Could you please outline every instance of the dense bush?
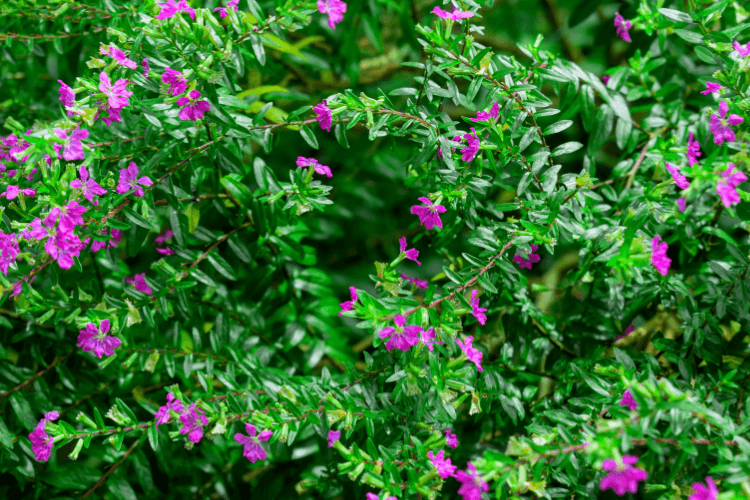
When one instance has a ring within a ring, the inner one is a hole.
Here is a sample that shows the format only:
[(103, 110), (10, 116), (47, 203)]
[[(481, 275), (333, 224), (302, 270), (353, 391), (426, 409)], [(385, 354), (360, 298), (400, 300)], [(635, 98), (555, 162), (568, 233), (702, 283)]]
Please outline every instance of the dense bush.
[(0, 82), (0, 205), (0, 495), (4, 498), (368, 498), (604, 498), (612, 495), (695, 500), (750, 498), (750, 211), (748, 129), (749, 12), (735, 0), (701, 4), (652, 0), (615, 5), (592, 0), (533, 3), (351, 1), (125, 1), (6, 0), (2, 4)]

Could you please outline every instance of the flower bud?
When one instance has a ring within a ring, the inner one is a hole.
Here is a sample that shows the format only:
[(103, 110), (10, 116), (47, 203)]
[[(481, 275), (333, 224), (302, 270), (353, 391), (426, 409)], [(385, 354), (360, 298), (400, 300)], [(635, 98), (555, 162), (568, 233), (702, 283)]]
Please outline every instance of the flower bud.
[(347, 474), (350, 479), (350, 480), (354, 481), (364, 472), (365, 468), (365, 463), (359, 463), (353, 470)]
[(82, 412), (81, 412), (76, 416), (76, 421), (83, 423), (88, 426), (94, 429), (98, 429), (98, 425), (94, 422), (86, 415)]
[(79, 454), (82, 449), (84, 444), (84, 440), (82, 439), (78, 439), (75, 446), (73, 451), (69, 454), (69, 458), (72, 460), (77, 460)]

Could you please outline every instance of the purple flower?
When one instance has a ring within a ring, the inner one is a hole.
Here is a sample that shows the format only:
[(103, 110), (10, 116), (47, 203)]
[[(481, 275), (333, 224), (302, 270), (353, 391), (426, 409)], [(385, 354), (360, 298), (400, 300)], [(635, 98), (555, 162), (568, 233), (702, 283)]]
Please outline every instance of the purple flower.
[(168, 423), (170, 421), (171, 417), (169, 410), (172, 410), (180, 414), (185, 411), (183, 404), (181, 403), (181, 399), (175, 399), (174, 395), (168, 392), (167, 397), (167, 403), (165, 406), (161, 406), (155, 415), (155, 426)]
[(46, 462), (49, 460), (52, 448), (53, 438), (47, 435), (45, 430), (46, 422), (56, 421), (59, 417), (59, 414), (56, 410), (45, 414), (44, 418), (40, 420), (34, 430), (28, 436), (32, 445), (32, 450), (35, 456), (35, 460), (42, 462)]
[(184, 121), (196, 121), (204, 118), (203, 113), (210, 110), (210, 102), (203, 100), (199, 100), (201, 94), (198, 90), (193, 90), (189, 93), (189, 97), (184, 96), (177, 99), (177, 105), (182, 107), (179, 114), (179, 118)]
[(324, 165), (320, 164), (317, 159), (309, 158), (298, 156), (296, 162), (297, 166), (302, 168), (307, 167), (313, 167), (316, 173), (321, 175), (325, 175), (330, 178), (332, 177), (332, 173), (329, 167)]
[(137, 65), (134, 61), (126, 57), (123, 51), (117, 47), (112, 43), (106, 51), (104, 46), (100, 48), (100, 53), (103, 55), (108, 55), (115, 59), (119, 63), (123, 66), (132, 69), (136, 69)]
[(6, 277), (8, 273), (9, 266), (16, 261), (20, 252), (18, 239), (16, 234), (6, 234), (0, 231), (0, 269)]
[(472, 134), (467, 134), (463, 135), (463, 138), (466, 139), (468, 144), (461, 150), (462, 154), (462, 160), (470, 163), (479, 151), (479, 139), (475, 135), (476, 133), (473, 127), (471, 129)]
[(452, 449), (456, 449), (458, 445), (457, 435), (452, 433), (450, 428), (449, 429), (444, 430), (444, 431), (446, 438), (446, 445), (452, 448)]
[(444, 450), (440, 450), (435, 456), (432, 451), (428, 451), (428, 457), (437, 470), (438, 473), (441, 478), (446, 479), (455, 475), (456, 466), (452, 465), (450, 458), (444, 460)]
[(406, 275), (402, 273), (400, 277), (408, 282), (413, 284), (417, 286), (417, 288), (424, 289), (428, 288), (428, 282), (425, 280), (421, 280), (417, 278), (411, 278)]
[(166, 229), (166, 230), (155, 238), (154, 243), (158, 245), (162, 245), (165, 244), (173, 238), (174, 234), (172, 230), (170, 229)]
[(637, 493), (638, 487), (638, 482), (646, 480), (648, 476), (647, 472), (641, 468), (632, 467), (632, 465), (638, 462), (638, 457), (625, 455), (622, 460), (622, 464), (619, 466), (615, 460), (608, 459), (603, 462), (602, 469), (611, 472), (600, 481), (600, 490), (612, 489), (619, 496), (624, 496), (626, 492)]
[(328, 446), (329, 448), (333, 448), (335, 443), (339, 441), (341, 435), (341, 431), (329, 430), (327, 437), (328, 442)]
[(691, 185), (683, 175), (679, 173), (679, 169), (670, 165), (669, 163), (666, 163), (666, 169), (671, 175), (677, 186), (681, 189), (686, 189)]
[(174, 255), (175, 253), (171, 248), (167, 247), (163, 248), (158, 248), (156, 249), (158, 253), (165, 255)]
[(421, 266), (421, 263), (417, 260), (419, 251), (414, 248), (406, 250), (407, 244), (406, 237), (402, 237), (399, 241), (400, 248), (400, 252), (405, 253), (406, 259), (411, 260), (415, 262)]
[(70, 187), (78, 189), (82, 189), (82, 192), (85, 198), (94, 205), (98, 205), (98, 200), (94, 198), (94, 194), (100, 196), (106, 194), (106, 190), (92, 179), (90, 179), (87, 169), (85, 165), (81, 165), (79, 168), (79, 172), (80, 180), (74, 180), (70, 183)]
[(611, 76), (609, 75), (605, 75), (601, 77), (601, 78), (604, 84), (607, 85), (609, 80), (610, 80)]
[(332, 122), (332, 112), (327, 105), (327, 100), (323, 99), (320, 103), (313, 108), (313, 110), (316, 115), (316, 120), (320, 122), (320, 128), (330, 133)]
[(209, 423), (204, 411), (198, 408), (196, 410), (195, 403), (191, 403), (188, 409), (180, 415), (180, 420), (183, 426), (180, 430), (180, 434), (188, 434), (189, 440), (194, 443), (198, 443), (201, 439), (203, 435), (203, 427)]
[(513, 256), (512, 262), (519, 264), (519, 268), (525, 268), (530, 269), (532, 268), (532, 264), (540, 261), (540, 256), (533, 253), (539, 249), (538, 245), (530, 244), (531, 251), (528, 255), (528, 258), (524, 258), (521, 254), (517, 253)]
[[(479, 308), (479, 299), (476, 297), (478, 292), (477, 290), (473, 290), (471, 295), (471, 299), (470, 303), (472, 307), (472, 314), (478, 321), (483, 326), (486, 322), (487, 318), (485, 312), (488, 310), (485, 308)], [(480, 358), (481, 360), (481, 353)]]
[(254, 426), (250, 423), (246, 423), (246, 432), (250, 435), (248, 436), (238, 433), (235, 434), (234, 439), (244, 447), (243, 454), (252, 464), (259, 460), (265, 460), (267, 456), (265, 451), (259, 442), (267, 442), (274, 433), (270, 430), (265, 430), (256, 436), (257, 432)]
[(720, 92), (723, 87), (718, 83), (711, 82), (707, 82), (706, 85), (706, 90), (702, 91), (701, 90), (701, 94), (706, 95), (713, 93), (717, 93)]
[(482, 492), (487, 492), (489, 489), (489, 485), (483, 480), (481, 476), (476, 470), (475, 466), (471, 462), (467, 462), (467, 471), (459, 470), (455, 477), (461, 484), (461, 485), (457, 493), (462, 496), (464, 500), (481, 500)]
[(404, 328), (405, 318), (399, 314), (394, 317), (395, 328), (390, 326), (383, 329), (379, 332), (379, 338), (384, 339), (390, 337), (386, 344), (386, 348), (389, 352), (394, 349), (399, 349), (403, 351), (409, 350), (411, 346), (416, 345), (419, 341), (420, 333), (422, 330), (421, 326), (409, 325)]
[(630, 389), (626, 389), (618, 406), (627, 406), (631, 411), (635, 411), (638, 406), (636, 402), (633, 398), (631, 394)]
[(45, 251), (54, 259), (58, 261), (58, 264), (61, 269), (70, 269), (74, 263), (74, 258), (79, 256), (81, 251), (84, 247), (79, 238), (71, 230), (67, 230), (61, 225), (59, 229), (55, 234), (54, 237), (50, 234), (45, 245)]
[(59, 79), (60, 87), (59, 91), (60, 95), (59, 99), (63, 104), (67, 112), (67, 116), (73, 116), (74, 113), (67, 108), (71, 107), (74, 103), (76, 94), (69, 86)]
[(688, 497), (688, 500), (717, 500), (718, 494), (718, 489), (715, 483), (711, 477), (706, 477), (706, 487), (701, 483), (697, 482), (693, 483), (692, 487), (696, 492), (692, 494)]
[(652, 239), (652, 255), (651, 259), (652, 263), (659, 273), (666, 277), (672, 261), (667, 256), (668, 245), (665, 241), (660, 243), (660, 236), (658, 235)]
[(444, 10), (439, 7), (435, 7), (431, 12), (432, 13), (443, 19), (458, 20), (473, 17), (475, 12), (457, 10), (454, 5), (454, 10), (450, 13)]
[(127, 168), (121, 169), (120, 172), (118, 184), (116, 191), (120, 194), (126, 193), (132, 189), (135, 189), (134, 196), (139, 197), (143, 197), (144, 192), (141, 186), (150, 186), (154, 184), (148, 176), (145, 176), (138, 178), (139, 171), (137, 166), (134, 162), (130, 162)]
[(628, 31), (632, 26), (631, 21), (623, 19), (623, 16), (618, 13), (615, 14), (614, 26), (617, 28), (616, 33), (619, 36), (626, 42), (632, 42)]
[(700, 145), (698, 141), (693, 141), (693, 133), (691, 132), (688, 139), (686, 152), (690, 167), (698, 163), (697, 157), (702, 155), (700, 151)]
[(734, 50), (738, 52), (740, 56), (741, 57), (745, 57), (749, 55), (750, 55), (750, 42), (749, 42), (743, 47), (739, 42), (735, 41), (733, 43)]
[(107, 117), (102, 116), (101, 118), (104, 123), (109, 126), (114, 122), (121, 123), (121, 109), (115, 108), (104, 107), (100, 110), (105, 111), (109, 114)]
[(436, 335), (434, 329), (432, 327), (426, 331), (422, 330), (421, 332), (419, 341), (423, 344), (427, 346), (429, 351), (432, 352), (434, 348), (434, 344), (442, 344), (442, 341), (435, 341)]
[(684, 212), (686, 208), (686, 206), (687, 198), (683, 197), (679, 197), (677, 201), (678, 208), (680, 212)]
[(174, 96), (181, 94), (187, 90), (187, 81), (181, 72), (168, 68), (167, 67), (161, 77), (161, 81), (165, 83), (169, 83), (169, 88), (168, 93)]
[(36, 190), (29, 188), (21, 189), (16, 185), (8, 185), (5, 193), (0, 194), (0, 198), (4, 197), (8, 200), (15, 199), (19, 194), (23, 194), (30, 197), (34, 197), (36, 194)]
[(709, 128), (714, 136), (714, 141), (716, 145), (720, 145), (724, 142), (735, 142), (735, 133), (730, 127), (743, 123), (744, 119), (736, 114), (732, 114), (727, 118), (726, 116), (729, 109), (727, 102), (723, 100), (719, 104), (718, 115), (713, 112), (710, 119)]
[[(117, 246), (121, 239), (122, 235), (122, 231), (115, 229), (110, 229), (110, 233), (111, 239), (108, 241), (102, 241), (94, 240), (91, 246), (91, 250), (95, 253), (104, 248), (113, 248)], [(107, 228), (103, 228), (97, 234), (103, 235), (107, 235)]]
[(88, 323), (85, 329), (79, 331), (78, 342), (77, 346), (82, 348), (82, 351), (92, 351), (100, 360), (103, 355), (110, 356), (114, 354), (115, 349), (121, 345), (121, 340), (116, 337), (106, 335), (110, 330), (110, 323), (108, 319), (104, 319), (98, 327), (92, 323)]
[(62, 157), (67, 161), (83, 160), (84, 156), (82, 140), (88, 138), (89, 134), (87, 130), (78, 128), (71, 132), (70, 137), (64, 129), (54, 129), (54, 132), (57, 137), (64, 140), (63, 145), (55, 144), (59, 157), (59, 149), (65, 148), (64, 149)]
[[(374, 493), (370, 492), (366, 493), (366, 500), (379, 500), (379, 496)], [(394, 496), (388, 496), (383, 499), (384, 500), (399, 500)]]
[(436, 226), (442, 228), (442, 223), (439, 214), (446, 212), (446, 208), (441, 205), (434, 205), (427, 197), (420, 197), (419, 199), (425, 206), (416, 205), (411, 207), (410, 213), (418, 216), (420, 221), (420, 225), (424, 226), (428, 230), (429, 230)]
[(18, 295), (22, 292), (22, 284), (24, 281), (30, 284), (34, 282), (36, 280), (37, 276), (33, 276), (30, 280), (20, 280), (14, 284), (14, 290), (12, 294), (11, 292), (11, 297)]
[(105, 72), (101, 72), (99, 76), (100, 83), (99, 90), (103, 93), (108, 96), (108, 107), (119, 110), (129, 105), (129, 97), (133, 95), (132, 91), (127, 90), (128, 79), (119, 79), (113, 86), (108, 74)]
[(148, 62), (148, 58), (143, 58), (141, 65), (142, 65), (144, 78), (148, 78), (149, 76), (150, 66)]
[(347, 10), (347, 4), (340, 0), (317, 0), (317, 6), (320, 13), (328, 15), (328, 24), (331, 29), (335, 29), (335, 24), (340, 23), (343, 19), (343, 15)]
[(214, 12), (219, 10), (220, 18), (225, 18), (228, 14), (227, 9), (232, 8), (233, 8), (236, 13), (238, 10), (237, 4), (239, 3), (239, 0), (229, 0), (226, 7), (218, 7), (213, 9)]
[(721, 175), (724, 180), (719, 180), (717, 183), (717, 188), (716, 192), (720, 195), (722, 203), (728, 208), (740, 202), (740, 198), (736, 188), (740, 184), (748, 179), (745, 173), (739, 170), (735, 173), (732, 173), (735, 167), (734, 163), (729, 163), (729, 167)]
[(477, 111), (477, 115), (476, 118), (471, 118), (471, 120), (476, 122), (481, 121), (486, 121), (491, 118), (495, 118), (499, 116), (499, 105), (496, 101), (491, 108), (489, 112)]
[(84, 225), (83, 217), (81, 216), (88, 210), (73, 200), (65, 206), (60, 208), (59, 217), (60, 229), (64, 231), (73, 231), (77, 225)]
[(148, 295), (152, 295), (153, 291), (150, 287), (145, 280), (145, 273), (139, 273), (141, 274), (136, 274), (133, 278), (127, 277), (124, 279), (130, 284), (132, 284), (137, 291), (144, 293)]
[(358, 299), (357, 292), (355, 287), (349, 287), (351, 300), (344, 302), (340, 304), (341, 309), (339, 313), (339, 318), (344, 311), (352, 310), (354, 304)]
[(468, 359), (475, 364), (479, 372), (483, 371), (481, 364), (482, 359), (483, 355), (481, 351), (472, 346), (473, 336), (468, 336), (463, 344), (460, 339), (456, 339), (457, 344), (458, 344)]
[(182, 0), (178, 3), (173, 0), (167, 0), (167, 3), (158, 3), (162, 8), (156, 18), (162, 20), (172, 18), (178, 11), (184, 11), (188, 13), (191, 19), (195, 20), (195, 11), (192, 7), (188, 6), (186, 0)]
[(631, 321), (631, 323), (624, 331), (622, 335), (618, 336), (615, 340), (615, 342), (616, 342), (630, 335), (635, 329), (634, 325)]

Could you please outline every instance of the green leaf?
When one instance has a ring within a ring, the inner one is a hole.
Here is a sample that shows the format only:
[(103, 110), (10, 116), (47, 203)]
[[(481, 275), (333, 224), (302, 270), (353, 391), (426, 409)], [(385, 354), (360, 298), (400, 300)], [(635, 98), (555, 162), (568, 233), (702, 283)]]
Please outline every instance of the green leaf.
[(2, 416), (0, 416), (0, 445), (1, 445), (9, 449), (13, 447), (13, 437), (10, 433), (4, 421)]
[(663, 15), (669, 19), (677, 22), (692, 23), (693, 19), (688, 14), (674, 9), (665, 8), (661, 8), (657, 10)]
[(579, 142), (568, 142), (563, 144), (562, 144), (554, 149), (551, 155), (553, 157), (557, 157), (562, 155), (567, 154), (580, 150), (584, 146)]
[[(242, 182), (243, 176), (236, 174), (230, 174), (221, 178), (220, 181), (223, 187), (245, 207), (247, 208), (251, 207), (252, 200), (254, 199), (253, 195), (247, 187)], [(256, 180), (258, 177), (257, 170), (256, 172)], [(192, 233), (195, 230), (191, 230)]]
[(193, 234), (198, 226), (200, 219), (200, 210), (196, 203), (189, 203), (186, 208), (184, 212), (188, 220), (188, 229), (189, 233)]
[(208, 260), (214, 267), (218, 272), (228, 279), (232, 281), (236, 281), (236, 274), (234, 270), (230, 264), (222, 257), (215, 251), (208, 253)]
[(569, 128), (573, 124), (573, 120), (561, 120), (561, 121), (554, 123), (548, 127), (544, 131), (544, 135), (546, 136), (561, 132)]
[(319, 149), (318, 141), (314, 133), (310, 129), (307, 125), (301, 125), (300, 128), (300, 133), (307, 144), (314, 149)]
[(30, 431), (36, 427), (38, 420), (33, 413), (29, 404), (25, 397), (19, 392), (13, 392), (10, 397), (11, 406), (13, 407), (14, 413), (24, 427)]

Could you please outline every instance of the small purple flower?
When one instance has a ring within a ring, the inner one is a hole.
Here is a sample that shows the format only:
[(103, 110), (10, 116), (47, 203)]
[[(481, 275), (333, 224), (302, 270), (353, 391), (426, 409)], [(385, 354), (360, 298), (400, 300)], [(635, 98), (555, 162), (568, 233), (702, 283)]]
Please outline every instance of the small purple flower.
[(117, 47), (112, 43), (106, 51), (104, 46), (100, 48), (100, 53), (103, 55), (108, 55), (115, 59), (119, 63), (123, 66), (132, 69), (136, 69), (137, 65), (134, 61), (126, 57), (123, 51)]
[(476, 122), (481, 121), (487, 121), (491, 118), (497, 118), (499, 115), (499, 105), (496, 101), (491, 108), (489, 112), (477, 111), (477, 115), (476, 118), (471, 118), (471, 120)]
[(232, 8), (236, 13), (238, 10), (237, 4), (239, 3), (239, 0), (228, 0), (226, 7), (218, 7), (213, 9), (214, 12), (219, 11), (220, 18), (225, 18), (228, 14), (227, 9)]
[(481, 364), (483, 355), (481, 351), (472, 346), (473, 336), (468, 336), (463, 343), (460, 339), (456, 339), (457, 344), (458, 344), (468, 359), (475, 364), (479, 372), (483, 371)]
[(22, 189), (15, 185), (8, 185), (6, 190), (4, 193), (0, 194), (0, 198), (5, 198), (8, 200), (12, 200), (18, 197), (19, 194), (23, 194), (30, 197), (34, 197), (36, 194), (36, 190), (29, 188)]
[(34, 282), (36, 280), (37, 276), (33, 276), (30, 280), (26, 281), (26, 280), (16, 282), (14, 285), (14, 290), (12, 294), (11, 292), (11, 297), (19, 295), (22, 291), (22, 283), (25, 281), (30, 284)]
[(456, 466), (452, 465), (450, 458), (446, 459), (444, 457), (444, 450), (440, 450), (435, 456), (432, 451), (428, 451), (428, 457), (437, 470), (438, 474), (441, 478), (446, 479), (449, 477), (454, 477), (455, 475)]
[(204, 112), (209, 111), (210, 109), (210, 102), (203, 100), (199, 100), (201, 94), (198, 90), (193, 90), (189, 93), (189, 97), (185, 97), (185, 96), (178, 98), (177, 103), (182, 108), (179, 114), (179, 118), (184, 121), (196, 121), (204, 118)]
[(698, 141), (693, 141), (693, 133), (691, 132), (688, 139), (686, 152), (688, 159), (689, 164), (692, 168), (692, 166), (698, 163), (697, 157), (702, 155), (700, 151), (700, 145)]
[(444, 430), (444, 431), (446, 438), (446, 445), (452, 448), (452, 449), (456, 449), (458, 445), (457, 435), (452, 433), (450, 428), (449, 429)]
[[(122, 231), (115, 229), (110, 229), (110, 235), (111, 237), (109, 241), (102, 241), (94, 240), (91, 245), (91, 251), (95, 253), (99, 251), (104, 248), (115, 248), (120, 241), (122, 236)], [(102, 228), (98, 234), (103, 235), (107, 235), (107, 228)]]
[(603, 469), (610, 472), (600, 482), (600, 490), (612, 489), (618, 496), (624, 496), (626, 492), (637, 493), (638, 487), (638, 482), (646, 480), (648, 476), (647, 472), (642, 469), (631, 466), (638, 462), (638, 457), (625, 455), (622, 460), (623, 464), (619, 465), (615, 460), (609, 459), (605, 460), (602, 465)]
[(749, 42), (744, 46), (735, 40), (733, 43), (733, 47), (735, 51), (737, 51), (740, 57), (747, 57), (750, 53), (750, 42)]
[(55, 144), (58, 155), (60, 149), (64, 148), (62, 157), (67, 161), (83, 160), (84, 158), (83, 146), (81, 141), (89, 137), (89, 131), (79, 128), (71, 132), (70, 137), (64, 129), (54, 129), (54, 132), (57, 137), (64, 140), (63, 145)]
[(512, 262), (519, 264), (519, 268), (523, 268), (532, 269), (532, 263), (536, 263), (540, 261), (540, 256), (533, 253), (537, 251), (539, 247), (538, 245), (530, 244), (531, 251), (525, 259), (521, 254), (517, 253), (513, 256)]
[(134, 196), (139, 197), (143, 197), (144, 192), (142, 186), (150, 186), (154, 184), (148, 176), (145, 176), (138, 178), (139, 171), (137, 166), (134, 162), (130, 162), (128, 167), (120, 170), (118, 185), (116, 189), (117, 193), (122, 194), (126, 193), (132, 189), (135, 189)]
[(235, 434), (234, 439), (244, 447), (243, 454), (252, 464), (259, 460), (265, 460), (267, 456), (265, 451), (259, 442), (267, 442), (274, 433), (270, 430), (265, 430), (256, 435), (257, 433), (256, 429), (251, 423), (246, 423), (246, 431), (249, 435), (249, 436), (238, 433)]
[(406, 250), (407, 244), (406, 237), (402, 237), (399, 241), (400, 248), (400, 252), (405, 253), (406, 259), (411, 260), (415, 262), (421, 266), (421, 263), (417, 260), (418, 258), (419, 251), (414, 248)]
[(155, 424), (156, 427), (161, 424), (165, 424), (169, 422), (171, 418), (169, 411), (169, 409), (181, 414), (185, 411), (183, 404), (181, 403), (181, 399), (175, 399), (174, 395), (168, 392), (167, 397), (167, 403), (165, 406), (161, 406), (154, 416), (156, 421)]
[(737, 204), (741, 201), (738, 193), (736, 189), (737, 186), (748, 179), (745, 173), (739, 170), (734, 173), (735, 165), (730, 162), (728, 167), (721, 175), (724, 180), (719, 180), (717, 183), (717, 188), (716, 192), (720, 195), (722, 203), (728, 208), (735, 204)]
[(158, 245), (163, 245), (165, 244), (173, 238), (174, 234), (172, 230), (170, 229), (166, 229), (166, 230), (155, 238), (154, 243)]
[(6, 277), (8, 273), (9, 266), (16, 261), (20, 252), (18, 238), (16, 234), (6, 234), (0, 231), (0, 269)]
[(316, 115), (316, 120), (320, 122), (320, 128), (329, 132), (331, 128), (332, 122), (332, 113), (331, 109), (327, 105), (327, 100), (323, 99), (320, 103), (313, 108), (313, 110)]
[(61, 269), (70, 269), (74, 263), (74, 258), (79, 256), (84, 246), (78, 237), (70, 230), (66, 230), (61, 226), (54, 236), (50, 235), (45, 245), (45, 251), (54, 259), (58, 261), (58, 264)]
[(34, 430), (28, 436), (32, 446), (32, 451), (35, 456), (35, 460), (42, 462), (46, 462), (49, 460), (52, 449), (53, 438), (47, 435), (45, 427), (47, 422), (55, 421), (59, 418), (59, 414), (56, 410), (45, 414), (44, 418), (40, 420)]
[(457, 493), (462, 496), (464, 500), (481, 500), (482, 492), (486, 492), (489, 490), (489, 486), (482, 478), (472, 463), (468, 461), (467, 466), (467, 471), (459, 470), (455, 477), (461, 484), (461, 485)]
[(161, 81), (165, 83), (169, 83), (169, 88), (168, 93), (174, 97), (183, 93), (187, 90), (187, 81), (181, 72), (168, 68), (167, 67), (161, 77)]
[(638, 407), (637, 403), (633, 398), (631, 394), (630, 389), (626, 389), (623, 394), (622, 398), (618, 406), (627, 406), (631, 411), (635, 411)]
[(71, 107), (74, 103), (76, 94), (69, 86), (59, 79), (60, 87), (59, 91), (60, 95), (59, 99), (63, 104), (67, 112), (67, 116), (73, 116), (74, 113), (67, 108)]
[[(366, 500), (379, 500), (379, 499), (378, 495), (374, 493), (369, 492), (367, 493), (366, 494)], [(388, 496), (383, 499), (384, 500), (398, 500), (397, 497), (393, 496)]]
[(188, 6), (186, 0), (182, 0), (179, 2), (175, 2), (175, 0), (167, 0), (167, 3), (158, 3), (162, 8), (156, 18), (162, 20), (172, 18), (177, 12), (182, 11), (187, 12), (192, 19), (195, 20), (195, 11), (192, 7)]
[(463, 135), (463, 138), (467, 140), (467, 145), (461, 150), (462, 154), (462, 160), (468, 163), (472, 161), (477, 154), (479, 150), (479, 140), (476, 136), (475, 128), (471, 128), (472, 133)]
[(354, 304), (358, 299), (357, 292), (355, 287), (349, 287), (351, 300), (344, 302), (340, 304), (341, 309), (338, 315), (341, 316), (344, 311), (352, 310)]
[(116, 83), (113, 85), (108, 74), (105, 72), (101, 72), (99, 76), (100, 81), (99, 90), (108, 97), (108, 103), (109, 108), (120, 110), (129, 105), (129, 97), (133, 95), (132, 91), (127, 90), (128, 79), (118, 79)]
[(156, 249), (158, 253), (165, 255), (174, 255), (175, 253), (171, 248), (167, 247), (163, 248), (158, 248)]
[(605, 75), (601, 77), (601, 78), (604, 84), (607, 85), (611, 77), (610, 75)]
[(719, 93), (723, 87), (718, 83), (711, 82), (707, 82), (706, 85), (706, 90), (702, 91), (701, 90), (701, 94), (706, 95), (713, 93)]
[(143, 73), (143, 77), (148, 79), (149, 75), (150, 67), (148, 60), (148, 58), (143, 58), (141, 65), (142, 65)]
[(735, 133), (730, 127), (743, 123), (744, 119), (736, 114), (732, 114), (727, 118), (729, 107), (726, 101), (722, 100), (719, 105), (718, 114), (712, 113), (710, 120), (709, 127), (710, 130), (714, 136), (714, 141), (716, 145), (720, 145), (726, 142), (735, 142)]
[(137, 291), (144, 293), (148, 295), (152, 295), (153, 291), (150, 287), (145, 280), (145, 273), (141, 273), (139, 274), (135, 274), (133, 278), (127, 277), (125, 279), (127, 283), (132, 284)]
[(434, 328), (430, 327), (427, 331), (422, 330), (421, 332), (419, 341), (423, 344), (427, 346), (429, 351), (433, 352), (434, 348), (434, 344), (442, 344), (442, 341), (435, 341), (436, 336)]
[(411, 207), (410, 213), (419, 216), (420, 224), (429, 230), (435, 227), (443, 228), (439, 214), (446, 212), (446, 208), (441, 205), (434, 205), (427, 197), (420, 197), (419, 199), (425, 206), (416, 205)]
[(80, 180), (76, 179), (70, 183), (70, 187), (77, 189), (82, 189), (82, 192), (85, 198), (94, 205), (98, 205), (98, 200), (94, 198), (94, 194), (100, 196), (106, 194), (107, 191), (92, 179), (89, 178), (89, 174), (85, 165), (81, 165), (79, 168), (79, 172)]
[(475, 12), (457, 10), (454, 5), (454, 12), (448, 12), (444, 10), (439, 7), (435, 7), (431, 12), (432, 13), (443, 19), (458, 20), (473, 17)]
[(679, 169), (670, 165), (669, 163), (666, 163), (666, 169), (671, 175), (677, 186), (681, 189), (686, 189), (691, 185), (683, 175), (679, 173)]
[(328, 15), (328, 24), (331, 29), (335, 29), (335, 24), (340, 23), (343, 19), (343, 15), (347, 10), (347, 4), (340, 0), (317, 0), (317, 6), (320, 13)]
[(419, 341), (420, 334), (422, 330), (421, 326), (411, 325), (404, 327), (405, 323), (405, 318), (399, 314), (394, 317), (395, 327), (387, 326), (379, 332), (379, 338), (384, 339), (390, 337), (386, 344), (386, 348), (389, 352), (394, 349), (399, 349), (403, 351), (409, 350), (411, 346), (416, 345)]
[(341, 431), (329, 430), (327, 437), (328, 443), (328, 448), (332, 448), (334, 447), (334, 443), (338, 442), (341, 436)]
[(485, 313), (488, 309), (479, 307), (479, 299), (476, 297), (478, 292), (477, 290), (473, 290), (471, 295), (471, 299), (470, 303), (472, 307), (472, 314), (478, 321), (483, 326), (486, 322), (487, 318)]
[(677, 203), (678, 208), (681, 213), (685, 211), (686, 210), (686, 206), (687, 198), (683, 197), (679, 197), (681, 198), (678, 198)]
[(617, 29), (616, 30), (616, 34), (622, 38), (625, 42), (632, 42), (628, 31), (632, 26), (631, 21), (623, 19), (623, 16), (616, 12), (615, 16), (614, 25)]
[(102, 121), (108, 126), (115, 122), (121, 123), (121, 109), (117, 108), (111, 108), (106, 106), (100, 109), (101, 111), (105, 111), (108, 113), (108, 117), (101, 116)]
[(671, 259), (667, 257), (668, 244), (665, 242), (660, 242), (660, 236), (658, 235), (652, 239), (652, 255), (651, 260), (653, 265), (661, 275), (666, 276), (669, 270), (671, 263)]
[(332, 177), (332, 173), (329, 167), (324, 165), (320, 164), (317, 159), (309, 158), (298, 156), (296, 162), (297, 166), (301, 168), (308, 167), (313, 167), (316, 173), (321, 175), (325, 175), (330, 178)]
[(110, 323), (108, 319), (104, 319), (98, 327), (92, 323), (88, 323), (85, 329), (79, 331), (78, 342), (77, 346), (82, 348), (82, 351), (92, 351), (100, 360), (103, 355), (109, 356), (114, 355), (115, 349), (121, 345), (121, 340), (116, 337), (106, 335), (110, 330)]
[(88, 210), (75, 201), (71, 201), (67, 205), (60, 208), (59, 217), (59, 226), (62, 231), (73, 231), (76, 226), (84, 225), (83, 217), (81, 216)]
[(718, 496), (718, 488), (713, 480), (710, 476), (705, 478), (706, 482), (706, 487), (701, 483), (697, 482), (693, 483), (692, 487), (696, 492), (692, 494), (688, 497), (688, 500), (717, 500)]
[(188, 409), (180, 415), (180, 420), (183, 426), (180, 430), (180, 434), (188, 434), (189, 440), (193, 443), (198, 443), (201, 439), (203, 435), (203, 426), (208, 425), (209, 422), (203, 410), (199, 408), (196, 408), (195, 403), (191, 403)]
[(428, 282), (425, 280), (421, 280), (417, 278), (411, 278), (406, 275), (402, 273), (400, 277), (408, 282), (413, 284), (417, 286), (417, 288), (424, 289), (428, 288)]

